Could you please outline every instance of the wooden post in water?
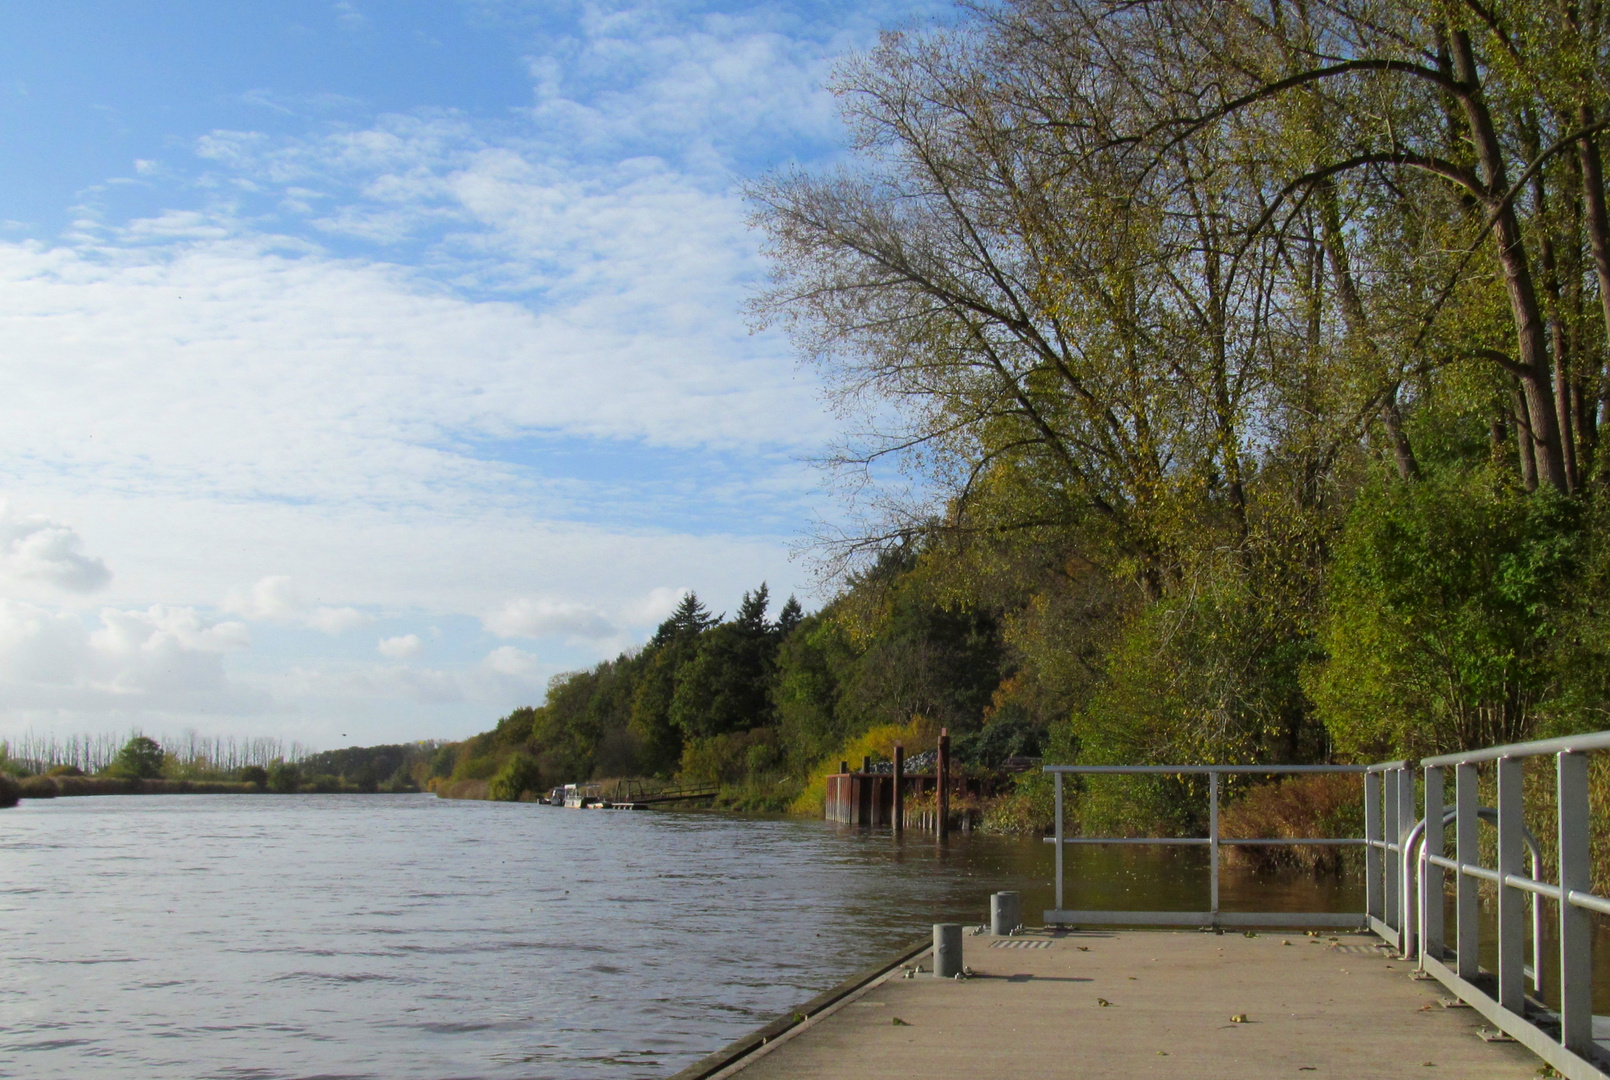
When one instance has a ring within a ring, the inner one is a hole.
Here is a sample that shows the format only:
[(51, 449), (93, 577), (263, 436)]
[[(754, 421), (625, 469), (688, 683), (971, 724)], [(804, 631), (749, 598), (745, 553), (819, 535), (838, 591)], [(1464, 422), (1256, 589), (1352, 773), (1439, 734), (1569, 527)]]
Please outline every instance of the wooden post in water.
[(870, 774), (872, 770), (872, 767), (870, 755), (866, 755), (863, 757), (862, 770), (863, 774)]
[(902, 744), (896, 743), (893, 749), (892, 825), (894, 834), (898, 839), (903, 833), (904, 798), (903, 793), (904, 751)]
[(942, 728), (939, 738), (936, 756), (936, 771), (937, 789), (936, 793), (937, 833), (940, 840), (948, 839), (949, 831), (949, 790), (948, 779), (950, 748), (950, 740), (947, 728)]

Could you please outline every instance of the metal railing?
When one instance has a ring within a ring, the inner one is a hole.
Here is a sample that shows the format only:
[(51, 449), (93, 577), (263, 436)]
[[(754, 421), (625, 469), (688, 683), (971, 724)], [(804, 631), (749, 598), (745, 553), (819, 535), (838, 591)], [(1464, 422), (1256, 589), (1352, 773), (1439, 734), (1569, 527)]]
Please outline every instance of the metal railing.
[[(1401, 886), (1396, 925), (1374, 927), (1427, 971), (1509, 1036), (1527, 1046), (1562, 1075), (1577, 1080), (1602, 1077), (1610, 1056), (1596, 1041), (1593, 1008), (1593, 913), (1610, 914), (1610, 901), (1591, 892), (1588, 753), (1610, 748), (1610, 731), (1426, 758), (1422, 761), (1424, 806), (1444, 808), (1423, 818), (1418, 846), (1406, 830), (1400, 843)], [(1524, 766), (1529, 759), (1550, 758), (1556, 765), (1557, 881), (1543, 880), (1538, 842), (1524, 825)], [(1535, 992), (1545, 989), (1542, 944), (1542, 899), (1554, 901), (1558, 918), (1557, 1013), (1525, 994), (1529, 977)], [(1479, 967), (1481, 880), (1497, 887), (1497, 970), (1494, 980)], [(1478, 767), (1489, 762), (1496, 768), (1497, 807), (1479, 806)], [(1496, 867), (1481, 864), (1477, 832), (1483, 819), (1496, 825)], [(1445, 873), (1454, 874), (1455, 934), (1451, 949), (1443, 937)], [(1406, 768), (1397, 782), (1399, 800), (1413, 813), (1416, 777)], [(1453, 807), (1444, 806), (1446, 771), (1453, 770), (1455, 793)], [(1444, 823), (1454, 823), (1455, 858), (1446, 855)], [(1525, 964), (1525, 937), (1532, 936), (1532, 965)]]
[[(1220, 910), (1220, 848), (1226, 846), (1364, 846), (1366, 838), (1226, 838), (1219, 835), (1220, 777), (1224, 775), (1270, 775), (1327, 773), (1365, 773), (1365, 766), (1321, 765), (1251, 766), (1176, 766), (1170, 765), (1102, 766), (1054, 765), (1043, 768), (1055, 778), (1055, 835), (1045, 840), (1055, 845), (1055, 908), (1044, 913), (1046, 924), (1173, 926), (1265, 926), (1362, 928), (1366, 923), (1366, 913), (1304, 912), (1225, 912)], [(1064, 895), (1064, 848), (1071, 845), (1206, 846), (1209, 850), (1209, 911), (1138, 911), (1066, 910)], [(1205, 837), (1140, 838), (1096, 837), (1070, 837), (1065, 834), (1064, 777), (1071, 774), (1172, 775), (1207, 775), (1209, 786), (1209, 834)]]
[[(1591, 892), (1588, 753), (1610, 749), (1610, 731), (1426, 758), (1417, 764), (1400, 760), (1368, 766), (1045, 766), (1055, 779), (1055, 835), (1046, 841), (1056, 845), (1055, 908), (1044, 913), (1046, 924), (1161, 926), (1322, 926), (1367, 928), (1398, 949), (1507, 1035), (1526, 1046), (1569, 1080), (1600, 1080), (1610, 1074), (1610, 1018), (1593, 1016), (1593, 913), (1610, 914), (1610, 900)], [(1300, 912), (1223, 912), (1219, 904), (1219, 852), (1226, 845), (1359, 845), (1365, 847), (1366, 911), (1358, 913)], [(1082, 844), (1208, 846), (1211, 905), (1207, 911), (1068, 910), (1064, 902), (1064, 849)], [(1220, 776), (1231, 774), (1279, 775), (1305, 773), (1363, 773), (1366, 835), (1354, 838), (1227, 838), (1220, 836)], [(1209, 787), (1209, 829), (1207, 837), (1134, 838), (1066, 836), (1063, 777), (1083, 774), (1207, 775)], [(1557, 881), (1544, 880), (1541, 844), (1524, 822), (1523, 772), (1527, 760), (1553, 757), (1556, 769)], [(1553, 901), (1558, 917), (1557, 1012), (1527, 994), (1528, 983), (1538, 996), (1546, 990), (1543, 901)], [(1481, 885), (1483, 880), (1496, 887), (1497, 972), (1480, 969)], [(1491, 763), (1496, 771), (1496, 806), (1482, 806), (1478, 792), (1478, 766)], [(1479, 828), (1484, 821), (1496, 828), (1496, 867), (1480, 861)], [(1445, 941), (1445, 884), (1453, 873), (1454, 941)], [(1453, 803), (1444, 800), (1446, 771), (1453, 770)], [(1453, 824), (1454, 856), (1448, 856), (1446, 825)]]

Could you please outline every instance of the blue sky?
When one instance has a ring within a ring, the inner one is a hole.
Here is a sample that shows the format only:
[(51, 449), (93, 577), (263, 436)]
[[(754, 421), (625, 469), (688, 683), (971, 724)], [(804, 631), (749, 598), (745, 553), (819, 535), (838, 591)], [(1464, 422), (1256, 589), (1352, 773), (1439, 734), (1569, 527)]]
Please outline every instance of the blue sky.
[(14, 6), (0, 56), (0, 401), (0, 735), (121, 729), (279, 735), (317, 746), (467, 735), (540, 695), (549, 677), (639, 644), (688, 588), (725, 610), (759, 580), (812, 602), (810, 566), (789, 556), (814, 518), (835, 513), (808, 461), (834, 433), (813, 378), (778, 334), (750, 332), (741, 305), (766, 271), (737, 189), (745, 178), (785, 165), (827, 166), (843, 151), (833, 101), (822, 87), (838, 57), (873, 44), (879, 31), (951, 17), (948, 5), (917, 0), (777, 4), (280, 1), (273, 3), (72, 3)]

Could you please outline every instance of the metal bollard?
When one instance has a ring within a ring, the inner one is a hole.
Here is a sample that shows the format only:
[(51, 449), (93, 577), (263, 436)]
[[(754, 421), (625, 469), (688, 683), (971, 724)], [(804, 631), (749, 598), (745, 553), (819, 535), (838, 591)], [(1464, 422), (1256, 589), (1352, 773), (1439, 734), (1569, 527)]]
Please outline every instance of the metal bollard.
[(933, 924), (933, 974), (939, 978), (953, 978), (963, 971), (963, 949), (962, 926), (956, 923)]
[(1013, 891), (1001, 891), (992, 895), (990, 901), (990, 932), (997, 936), (1005, 936), (1014, 932), (1022, 923), (1020, 893)]

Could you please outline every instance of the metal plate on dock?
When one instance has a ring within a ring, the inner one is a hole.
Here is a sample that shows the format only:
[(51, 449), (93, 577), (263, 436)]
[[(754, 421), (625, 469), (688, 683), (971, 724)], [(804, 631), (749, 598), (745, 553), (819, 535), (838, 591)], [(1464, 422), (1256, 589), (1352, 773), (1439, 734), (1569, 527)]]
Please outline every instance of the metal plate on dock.
[(1054, 944), (1050, 940), (1036, 939), (1024, 939), (1008, 938), (992, 942), (990, 948), (1042, 949), (1049, 948)]

